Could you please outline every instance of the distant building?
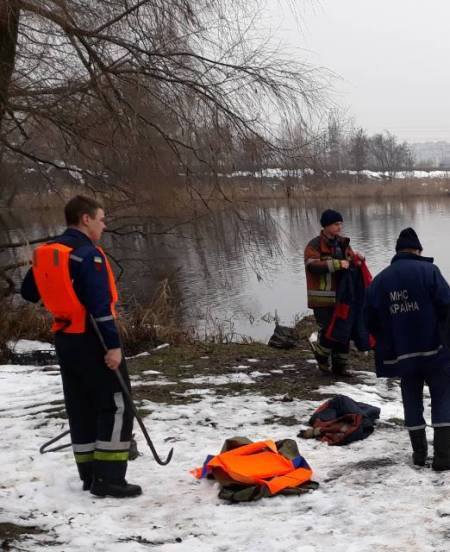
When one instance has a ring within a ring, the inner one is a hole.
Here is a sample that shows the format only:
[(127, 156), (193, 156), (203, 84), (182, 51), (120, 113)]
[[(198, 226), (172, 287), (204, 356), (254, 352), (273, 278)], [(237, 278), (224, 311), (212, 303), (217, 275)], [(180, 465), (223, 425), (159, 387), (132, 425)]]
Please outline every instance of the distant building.
[(410, 143), (410, 147), (414, 157), (416, 168), (431, 169), (438, 169), (445, 170), (450, 169), (450, 143), (445, 141), (438, 141), (436, 142)]

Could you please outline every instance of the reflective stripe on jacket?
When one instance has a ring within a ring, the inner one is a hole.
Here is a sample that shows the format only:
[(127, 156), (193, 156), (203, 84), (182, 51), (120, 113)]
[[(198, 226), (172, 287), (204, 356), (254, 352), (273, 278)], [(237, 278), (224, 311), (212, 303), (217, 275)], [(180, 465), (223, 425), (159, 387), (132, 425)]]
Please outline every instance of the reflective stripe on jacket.
[(337, 274), (341, 269), (341, 260), (345, 260), (352, 261), (354, 254), (349, 244), (351, 239), (337, 236), (337, 248), (333, 246), (322, 230), (321, 234), (309, 242), (304, 251), (304, 257), (306, 276), (308, 303), (308, 308), (326, 307), (333, 306), (336, 300), (337, 278)]
[(421, 369), (450, 363), (449, 351), (443, 346), (441, 327), (447, 318), (450, 305), (450, 288), (437, 266), (433, 265), (433, 259), (406, 252), (399, 252), (392, 258), (391, 265), (377, 275), (366, 291), (365, 316), (368, 329), (376, 337), (375, 358), (377, 376), (386, 377), (403, 377), (415, 369)]

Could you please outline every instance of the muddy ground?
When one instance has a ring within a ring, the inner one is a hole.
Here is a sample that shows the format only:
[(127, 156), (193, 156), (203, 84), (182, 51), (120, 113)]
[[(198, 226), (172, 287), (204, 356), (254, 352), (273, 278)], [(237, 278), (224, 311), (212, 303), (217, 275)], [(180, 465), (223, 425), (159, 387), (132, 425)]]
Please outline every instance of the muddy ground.
[[(148, 399), (154, 402), (173, 403), (200, 400), (194, 395), (186, 397), (185, 391), (210, 387), (209, 383), (189, 383), (182, 380), (203, 377), (217, 377), (236, 373), (238, 367), (241, 372), (248, 371), (257, 382), (249, 384), (241, 383), (231, 383), (215, 384), (215, 388), (220, 394), (253, 392), (269, 396), (282, 395), (288, 400), (294, 398), (317, 400), (325, 395), (316, 393), (318, 388), (340, 379), (347, 381), (351, 378), (357, 378), (357, 370), (373, 370), (373, 353), (362, 353), (352, 350), (350, 356), (351, 376), (338, 376), (325, 374), (318, 370), (308, 343), (308, 338), (317, 328), (311, 316), (301, 321), (298, 327), (299, 342), (297, 347), (287, 350), (276, 349), (260, 343), (212, 345), (205, 344), (171, 347), (154, 352), (150, 355), (135, 358), (128, 360), (128, 366), (131, 377), (135, 381), (133, 391), (136, 399)], [(159, 379), (166, 384), (157, 385)], [(254, 371), (260, 374), (255, 378)]]

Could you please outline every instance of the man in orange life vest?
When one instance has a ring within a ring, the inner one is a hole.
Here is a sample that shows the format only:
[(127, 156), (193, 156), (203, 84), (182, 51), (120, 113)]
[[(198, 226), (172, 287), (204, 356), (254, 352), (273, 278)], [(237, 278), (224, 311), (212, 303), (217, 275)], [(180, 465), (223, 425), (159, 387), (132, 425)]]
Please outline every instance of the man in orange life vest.
[(121, 389), (119, 381), (114, 372), (119, 369), (129, 385), (129, 379), (122, 357), (119, 335), (115, 322), (115, 306), (117, 292), (112, 271), (104, 253), (95, 243), (99, 241), (106, 226), (104, 210), (98, 202), (88, 197), (76, 196), (65, 205), (65, 216), (68, 227), (62, 235), (36, 249), (34, 253), (33, 266), (26, 275), (22, 285), (21, 293), (24, 299), (33, 302), (41, 300), (54, 319), (52, 330), (55, 334), (55, 347), (60, 365), (66, 407), (70, 428), (73, 450), (83, 488), (98, 496), (131, 497), (142, 493), (141, 487), (127, 483), (125, 477), (132, 433), (133, 416)]

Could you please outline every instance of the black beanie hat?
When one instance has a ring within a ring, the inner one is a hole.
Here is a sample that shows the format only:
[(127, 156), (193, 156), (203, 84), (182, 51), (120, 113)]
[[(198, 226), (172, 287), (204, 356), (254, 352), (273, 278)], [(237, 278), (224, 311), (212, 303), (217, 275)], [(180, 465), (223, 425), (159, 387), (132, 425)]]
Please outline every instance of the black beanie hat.
[(343, 222), (343, 218), (341, 214), (340, 213), (336, 211), (331, 209), (327, 209), (321, 214), (320, 221), (321, 226), (324, 227), (331, 225), (337, 222)]
[(400, 233), (396, 243), (396, 253), (400, 250), (407, 249), (413, 249), (422, 251), (423, 248), (414, 229), (410, 227), (402, 230)]

